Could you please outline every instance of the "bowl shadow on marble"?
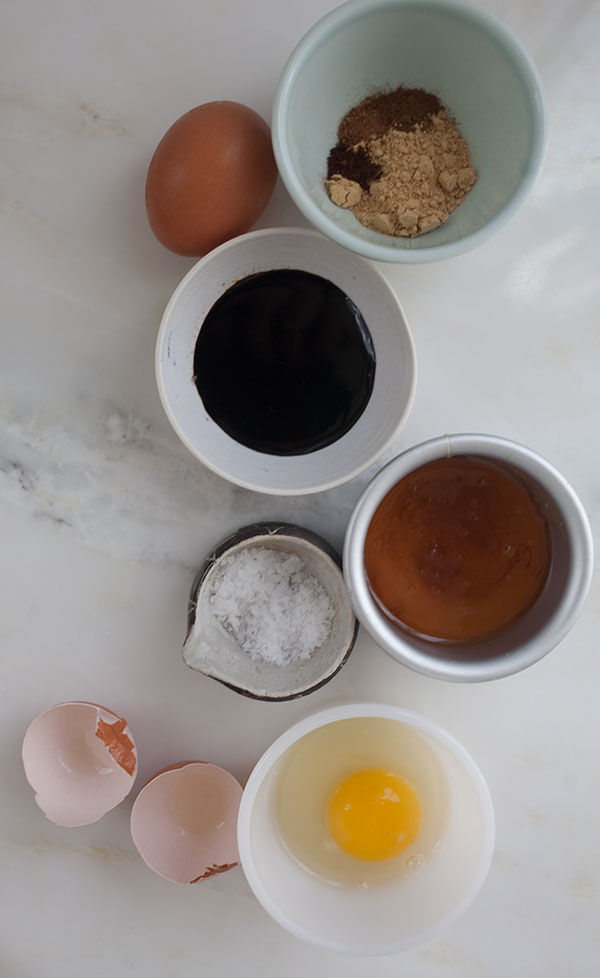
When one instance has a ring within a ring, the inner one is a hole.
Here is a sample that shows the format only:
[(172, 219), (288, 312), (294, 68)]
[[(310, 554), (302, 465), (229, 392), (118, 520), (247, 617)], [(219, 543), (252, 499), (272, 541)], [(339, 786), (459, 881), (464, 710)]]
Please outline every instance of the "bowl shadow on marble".
[[(332, 679), (346, 662), (355, 644), (359, 625), (353, 612), (343, 578), (340, 555), (323, 538), (307, 529), (284, 522), (260, 522), (243, 527), (219, 543), (207, 557), (197, 573), (191, 588), (188, 612), (188, 629), (183, 648), (183, 660), (189, 667), (247, 697), (267, 701), (284, 701), (302, 697), (319, 689)], [(210, 585), (214, 571), (224, 556), (255, 546), (298, 555), (327, 592), (336, 611), (328, 640), (307, 659), (283, 664), (275, 664), (250, 657), (213, 615), (209, 605)]]

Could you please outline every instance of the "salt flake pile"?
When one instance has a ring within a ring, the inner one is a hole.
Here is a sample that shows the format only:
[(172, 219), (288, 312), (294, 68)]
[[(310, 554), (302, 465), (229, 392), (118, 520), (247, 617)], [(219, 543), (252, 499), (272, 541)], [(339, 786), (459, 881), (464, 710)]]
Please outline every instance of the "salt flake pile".
[(223, 558), (214, 573), (209, 601), (210, 608), (216, 619), (234, 638), (243, 650), (253, 658), (280, 665), (309, 658), (313, 652), (324, 644), (329, 637), (335, 612), (331, 599), (321, 584), (297, 555), (258, 547), (245, 549)]

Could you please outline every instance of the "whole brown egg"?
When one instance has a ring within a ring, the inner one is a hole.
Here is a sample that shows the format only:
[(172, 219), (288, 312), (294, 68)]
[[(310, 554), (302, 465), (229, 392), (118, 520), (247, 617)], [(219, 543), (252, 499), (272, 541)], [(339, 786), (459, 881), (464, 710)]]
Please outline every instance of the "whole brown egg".
[(233, 101), (216, 101), (197, 106), (178, 119), (165, 134), (158, 145), (149, 166), (146, 183), (146, 207), (151, 228), (160, 242), (171, 251), (184, 256), (201, 256), (225, 241), (249, 230), (266, 207), (275, 186), (277, 171), (267, 123), (252, 109)]

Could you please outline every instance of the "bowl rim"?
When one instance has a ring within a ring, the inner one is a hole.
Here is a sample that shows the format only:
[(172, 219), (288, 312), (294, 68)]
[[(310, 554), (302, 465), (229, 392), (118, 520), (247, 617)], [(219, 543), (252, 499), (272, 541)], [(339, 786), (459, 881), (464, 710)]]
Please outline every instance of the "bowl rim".
[(406, 423), (413, 406), (416, 390), (418, 369), (415, 345), (410, 327), (397, 293), (380, 269), (363, 256), (353, 255), (354, 260), (362, 263), (365, 271), (377, 285), (378, 290), (386, 293), (398, 316), (398, 327), (403, 333), (406, 348), (405, 361), (407, 374), (405, 407), (386, 441), (375, 454), (346, 473), (309, 486), (299, 487), (268, 486), (256, 480), (235, 477), (201, 453), (183, 431), (168, 398), (163, 377), (165, 340), (169, 329), (174, 307), (191, 282), (200, 274), (205, 266), (225, 253), (251, 241), (287, 235), (308, 239), (317, 239), (335, 248), (341, 247), (329, 235), (321, 233), (318, 229), (287, 226), (279, 226), (254, 230), (228, 240), (195, 262), (173, 290), (162, 315), (155, 344), (154, 362), (156, 382), (163, 409), (171, 425), (181, 442), (206, 467), (230, 483), (249, 490), (269, 495), (286, 496), (307, 495), (328, 490), (349, 482), (364, 472), (388, 451)]
[[(272, 141), (279, 173), (294, 202), (311, 224), (340, 245), (366, 258), (396, 264), (419, 264), (456, 257), (487, 241), (517, 212), (529, 194), (543, 165), (548, 137), (547, 111), (541, 78), (531, 57), (512, 31), (495, 15), (470, 0), (350, 0), (327, 14), (311, 27), (294, 48), (283, 69), (276, 92), (271, 117)], [(340, 28), (351, 21), (386, 8), (406, 8), (414, 7), (452, 10), (491, 33), (504, 48), (518, 70), (529, 93), (533, 124), (531, 152), (521, 180), (511, 196), (494, 216), (481, 227), (453, 242), (416, 249), (394, 247), (365, 240), (348, 231), (325, 214), (305, 192), (298, 178), (286, 137), (286, 118), (292, 92), (306, 60), (313, 50)]]
[[(545, 458), (522, 444), (500, 436), (468, 433), (443, 435), (415, 445), (390, 460), (374, 477), (359, 497), (347, 525), (343, 553), (344, 574), (353, 607), (359, 620), (376, 644), (398, 662), (428, 677), (458, 682), (478, 682), (507, 677), (528, 667), (547, 655), (566, 635), (578, 617), (587, 598), (593, 571), (593, 539), (588, 517), (579, 498), (566, 478)], [(369, 523), (378, 505), (389, 490), (405, 475), (429, 461), (458, 454), (474, 454), (489, 457), (520, 469), (542, 487), (552, 499), (560, 495), (563, 517), (569, 520), (568, 532), (572, 543), (577, 549), (563, 614), (559, 620), (550, 622), (524, 644), (517, 652), (471, 661), (449, 660), (423, 652), (413, 644), (410, 637), (394, 630), (378, 609), (368, 588), (363, 561), (364, 542)]]
[[(395, 953), (415, 947), (435, 938), (456, 920), (472, 903), (484, 882), (490, 867), (495, 847), (495, 815), (489, 788), (480, 768), (465, 746), (446, 729), (427, 717), (393, 704), (366, 702), (354, 702), (328, 707), (307, 715), (282, 733), (266, 750), (256, 763), (245, 786), (238, 814), (238, 845), (241, 865), (247, 880), (257, 899), (274, 920), (297, 937), (307, 942), (330, 950), (353, 955), (375, 956)], [(458, 904), (434, 925), (408, 940), (378, 946), (343, 944), (315, 935), (286, 916), (272, 899), (260, 876), (254, 860), (251, 839), (251, 824), (255, 801), (264, 781), (283, 754), (306, 734), (333, 722), (362, 717), (390, 719), (405, 723), (430, 736), (449, 750), (468, 773), (481, 805), (484, 829), (480, 862), (470, 886)]]
[(345, 588), (343, 593), (353, 620), (352, 631), (348, 644), (332, 660), (327, 674), (311, 685), (297, 686), (290, 691), (282, 694), (257, 693), (212, 673), (192, 666), (186, 661), (184, 653), (195, 623), (198, 595), (212, 569), (218, 562), (241, 544), (260, 545), (260, 541), (277, 537), (293, 541), (298, 546), (318, 550), (343, 582), (342, 559), (337, 550), (319, 534), (302, 526), (284, 521), (263, 521), (242, 526), (215, 545), (199, 567), (191, 587), (188, 604), (187, 631), (182, 650), (185, 666), (195, 672), (201, 674), (248, 698), (265, 702), (282, 702), (301, 698), (315, 692), (333, 679), (346, 663), (354, 648), (360, 626)]

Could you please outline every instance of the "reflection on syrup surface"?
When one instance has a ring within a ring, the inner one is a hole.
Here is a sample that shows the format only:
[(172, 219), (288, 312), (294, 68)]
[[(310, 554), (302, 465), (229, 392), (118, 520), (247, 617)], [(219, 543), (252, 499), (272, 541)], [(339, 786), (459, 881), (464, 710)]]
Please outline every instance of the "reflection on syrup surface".
[(544, 587), (551, 561), (551, 538), (542, 503), (515, 469), (481, 456), (464, 455), (436, 460), (421, 466), (399, 481), (382, 500), (369, 525), (365, 545), (365, 569), (372, 594), (385, 613), (399, 626), (433, 641), (464, 643), (482, 641), (502, 632), (531, 608)]

